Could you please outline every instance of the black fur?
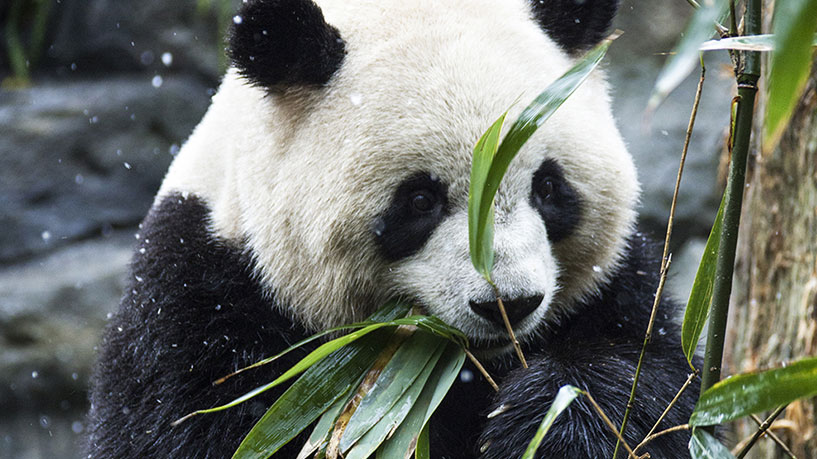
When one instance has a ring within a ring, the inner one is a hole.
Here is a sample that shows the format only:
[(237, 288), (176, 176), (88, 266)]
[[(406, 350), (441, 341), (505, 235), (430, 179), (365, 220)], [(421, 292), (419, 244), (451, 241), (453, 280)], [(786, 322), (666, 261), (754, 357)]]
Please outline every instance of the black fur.
[[(384, 258), (390, 261), (395, 261), (412, 255), (421, 249), (432, 233), (447, 214), (447, 187), (437, 178), (425, 173), (421, 173), (412, 176), (402, 182), (396, 190), (389, 206), (382, 216), (375, 219), (372, 230), (375, 236), (375, 240)], [(418, 209), (414, 201), (419, 197), (423, 197), (428, 205), (428, 209)]]
[(232, 62), (249, 81), (273, 92), (289, 85), (324, 85), (340, 67), (345, 55), (345, 45), (337, 29), (326, 23), (320, 8), (310, 0), (251, 0), (243, 5), (232, 26), (228, 52)]
[[(555, 160), (549, 159), (544, 161), (540, 167), (534, 174), (532, 180), (531, 195), (529, 200), (532, 207), (538, 211), (546, 226), (548, 238), (551, 242), (557, 242), (569, 236), (577, 226), (580, 221), (582, 209), (582, 205), (580, 197), (565, 178), (561, 167)], [(550, 188), (546, 189), (546, 184), (550, 184)]]
[[(270, 380), (304, 355), (305, 349), (270, 365), (238, 376), (217, 387), (210, 382), (238, 368), (274, 354), (305, 336), (305, 331), (274, 310), (272, 302), (252, 276), (252, 258), (241, 249), (213, 236), (208, 230), (208, 209), (199, 199), (170, 196), (152, 210), (143, 224), (128, 291), (105, 333), (92, 385), (87, 452), (93, 458), (227, 458), (281, 390), (226, 411), (195, 417), (174, 428), (170, 422), (194, 410), (224, 403)], [(497, 396), (469, 364), (464, 371), (473, 378), (459, 378), (431, 421), (433, 457), (474, 458), (479, 445), (487, 445), (484, 458), (520, 457), (561, 384), (572, 384), (591, 392), (615, 423), (621, 419), (657, 281), (657, 256), (642, 237), (635, 237), (623, 266), (601, 293), (581, 306), (577, 314), (547, 328), (540, 339), (526, 346), (531, 369), (510, 369), (516, 362), (509, 360), (493, 364), (490, 371), (500, 381), (501, 391)], [(687, 376), (688, 369), (680, 350), (677, 326), (672, 319), (674, 304), (665, 300), (658, 315), (627, 437), (635, 444), (645, 434)], [(538, 452), (541, 457), (610, 457), (615, 439), (584, 400), (579, 400), (559, 418)], [(656, 457), (678, 457), (686, 451), (687, 434), (680, 433), (663, 436), (646, 448)], [(687, 421), (697, 390), (690, 388), (662, 426), (666, 427)], [(305, 439), (301, 436), (281, 450), (278, 457), (293, 458)], [(509, 409), (487, 421), (485, 415), (504, 403)]]
[(563, 49), (572, 54), (586, 50), (599, 42), (605, 35), (618, 8), (619, 0), (530, 0), (534, 14), (541, 26)]
[[(252, 274), (252, 262), (239, 248), (213, 237), (207, 229), (208, 210), (197, 198), (174, 195), (153, 208), (143, 223), (127, 291), (121, 302), (120, 310), (109, 323), (100, 348), (99, 362), (92, 380), (87, 451), (91, 458), (228, 458), (252, 426), (281, 391), (272, 391), (263, 397), (223, 412), (194, 417), (175, 428), (169, 423), (192, 411), (225, 403), (272, 379), (304, 355), (297, 351), (282, 361), (238, 376), (219, 386), (212, 386), (213, 381), (237, 369), (277, 353), (304, 337), (304, 331), (276, 312)], [(294, 457), (298, 448), (294, 445), (281, 457)]]

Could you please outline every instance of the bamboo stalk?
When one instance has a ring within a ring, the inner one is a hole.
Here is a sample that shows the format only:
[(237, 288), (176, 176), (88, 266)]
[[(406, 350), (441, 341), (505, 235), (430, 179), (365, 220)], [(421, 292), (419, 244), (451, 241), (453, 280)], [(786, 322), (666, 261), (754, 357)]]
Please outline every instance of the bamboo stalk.
[[(746, 168), (753, 124), (754, 104), (760, 72), (760, 57), (758, 52), (745, 52), (743, 62), (743, 67), (738, 69), (738, 98), (735, 125), (734, 145), (731, 150), (731, 158), (726, 191), (720, 247), (717, 259), (715, 281), (709, 321), (701, 388), (702, 394), (720, 380), (725, 332), (726, 328), (741, 208), (744, 189)], [(744, 21), (747, 35), (755, 35), (760, 33), (761, 9), (761, 0), (748, 0)]]

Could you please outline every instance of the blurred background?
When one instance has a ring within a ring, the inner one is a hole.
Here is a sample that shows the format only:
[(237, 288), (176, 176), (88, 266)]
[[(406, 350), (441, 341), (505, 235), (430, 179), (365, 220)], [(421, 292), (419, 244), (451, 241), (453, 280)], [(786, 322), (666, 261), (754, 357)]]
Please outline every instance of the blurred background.
[[(129, 2), (109, 0), (1, 0), (0, 5), (0, 339), (0, 458), (78, 458), (77, 443), (85, 429), (86, 386), (95, 356), (95, 345), (108, 316), (116, 309), (134, 242), (135, 228), (148, 209), (169, 163), (208, 107), (226, 65), (223, 36), (239, 0), (194, 0)], [(640, 210), (642, 227), (662, 240), (682, 145), (697, 82), (694, 74), (645, 122), (644, 109), (656, 76), (692, 11), (684, 0), (624, 1), (615, 27), (623, 31), (606, 60), (618, 123), (638, 164), (644, 192)], [(686, 166), (673, 237), (673, 292), (685, 299), (720, 197), (718, 173), (732, 94), (732, 75), (725, 62), (712, 61)]]

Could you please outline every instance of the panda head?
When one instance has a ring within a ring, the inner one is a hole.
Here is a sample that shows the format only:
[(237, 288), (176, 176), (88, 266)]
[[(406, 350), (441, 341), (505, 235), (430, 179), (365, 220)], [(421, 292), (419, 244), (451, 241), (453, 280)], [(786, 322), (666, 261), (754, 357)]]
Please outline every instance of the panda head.
[[(471, 266), (468, 244), (467, 203), (472, 150), (475, 142), (500, 114), (513, 105), (508, 119), (515, 119), (525, 104), (573, 65), (576, 56), (599, 41), (615, 12), (616, 0), (415, 0), (319, 0), (249, 0), (235, 18), (229, 51), (233, 64), (204, 119), (176, 158), (160, 193), (191, 192), (205, 199), (212, 211), (212, 230), (221, 237), (242, 242), (255, 258), (259, 276), (284, 311), (315, 330), (364, 318), (392, 296), (407, 298), (466, 333), (475, 345), (494, 353), (506, 349), (507, 335), (493, 310), (494, 291)], [(638, 186), (633, 165), (612, 119), (605, 81), (596, 73), (538, 130), (511, 165), (496, 197), (494, 280), (521, 340), (529, 339), (548, 324), (570, 314), (576, 303), (603, 283), (616, 266), (632, 229)]]

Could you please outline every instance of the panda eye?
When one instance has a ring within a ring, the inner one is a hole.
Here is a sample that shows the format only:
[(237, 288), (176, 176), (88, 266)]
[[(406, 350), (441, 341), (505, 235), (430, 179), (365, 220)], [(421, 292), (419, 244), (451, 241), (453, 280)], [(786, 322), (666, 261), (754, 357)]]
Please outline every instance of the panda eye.
[(540, 183), (538, 191), (538, 196), (542, 202), (546, 202), (552, 200), (554, 196), (556, 191), (556, 187), (554, 179), (551, 177), (545, 177)]
[(413, 211), (420, 213), (427, 213), (433, 210), (437, 200), (433, 193), (426, 190), (422, 190), (413, 193), (410, 198), (410, 205)]

